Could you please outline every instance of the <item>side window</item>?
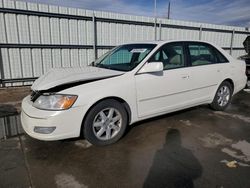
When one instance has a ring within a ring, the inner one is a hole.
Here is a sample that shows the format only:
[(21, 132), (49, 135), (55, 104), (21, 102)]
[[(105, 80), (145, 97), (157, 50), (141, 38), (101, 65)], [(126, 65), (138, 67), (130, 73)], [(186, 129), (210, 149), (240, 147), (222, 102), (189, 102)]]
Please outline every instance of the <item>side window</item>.
[(150, 58), (149, 62), (162, 62), (164, 67), (164, 70), (176, 68), (183, 67), (185, 66), (184, 61), (184, 54), (183, 45), (179, 43), (169, 43), (171, 44), (167, 44), (162, 47)]
[(201, 65), (205, 65), (210, 64), (217, 63), (217, 58), (212, 48), (209, 46), (205, 44), (191, 44), (187, 46), (189, 47), (188, 48), (190, 53), (190, 57), (191, 65), (194, 66)]
[(222, 52), (220, 52), (216, 49), (213, 50), (216, 52), (217, 58), (217, 63), (223, 63), (230, 62), (224, 57), (225, 56), (220, 53)]

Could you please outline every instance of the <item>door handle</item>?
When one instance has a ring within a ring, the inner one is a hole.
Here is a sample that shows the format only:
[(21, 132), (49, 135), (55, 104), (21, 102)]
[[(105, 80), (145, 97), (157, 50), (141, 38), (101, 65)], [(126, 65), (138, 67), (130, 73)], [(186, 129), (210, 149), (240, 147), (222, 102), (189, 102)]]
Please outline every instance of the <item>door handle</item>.
[(188, 79), (189, 77), (187, 74), (186, 76), (182, 76), (183, 79)]

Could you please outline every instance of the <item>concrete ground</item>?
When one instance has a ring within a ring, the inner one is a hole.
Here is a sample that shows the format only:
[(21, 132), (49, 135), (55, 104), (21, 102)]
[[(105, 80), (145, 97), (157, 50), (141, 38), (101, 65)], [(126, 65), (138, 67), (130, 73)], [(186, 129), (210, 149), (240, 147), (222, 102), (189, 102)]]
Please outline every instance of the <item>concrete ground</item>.
[(5, 131), (0, 142), (0, 187), (81, 187), (85, 188), (100, 187), (137, 187), (208, 187), (229, 188), (250, 187), (250, 90), (245, 90), (234, 96), (232, 103), (225, 112), (215, 112), (205, 105), (151, 119), (137, 123), (130, 128), (124, 138), (117, 143), (106, 147), (96, 147), (81, 139), (75, 139), (51, 142), (46, 142), (35, 140), (24, 134), (20, 128), (20, 119), (18, 114), (18, 107), (10, 103), (4, 106), (1, 102), (0, 121), (0, 131)]

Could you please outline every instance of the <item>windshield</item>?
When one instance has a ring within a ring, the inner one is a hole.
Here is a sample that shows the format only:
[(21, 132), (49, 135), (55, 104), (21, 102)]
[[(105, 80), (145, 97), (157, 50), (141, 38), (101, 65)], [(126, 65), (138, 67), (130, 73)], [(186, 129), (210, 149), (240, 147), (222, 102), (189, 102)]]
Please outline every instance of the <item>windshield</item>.
[(128, 44), (126, 45), (118, 46), (102, 56), (95, 62), (95, 66), (98, 67), (116, 70), (123, 71), (129, 71), (135, 68), (152, 50), (156, 45), (157, 44)]

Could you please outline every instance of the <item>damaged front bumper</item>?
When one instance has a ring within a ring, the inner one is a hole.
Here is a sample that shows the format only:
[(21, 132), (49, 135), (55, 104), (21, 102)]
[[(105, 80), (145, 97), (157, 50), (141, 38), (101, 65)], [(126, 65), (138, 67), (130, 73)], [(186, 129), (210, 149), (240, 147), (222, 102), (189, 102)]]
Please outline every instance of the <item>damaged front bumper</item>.
[(78, 137), (80, 134), (82, 122), (85, 112), (83, 107), (73, 107), (67, 110), (57, 111), (40, 110), (32, 106), (33, 102), (30, 100), (30, 96), (28, 96), (22, 100), (22, 105), (21, 120), (22, 126), (25, 132), (32, 137), (41, 140), (58, 140), (70, 138), (74, 137)]

